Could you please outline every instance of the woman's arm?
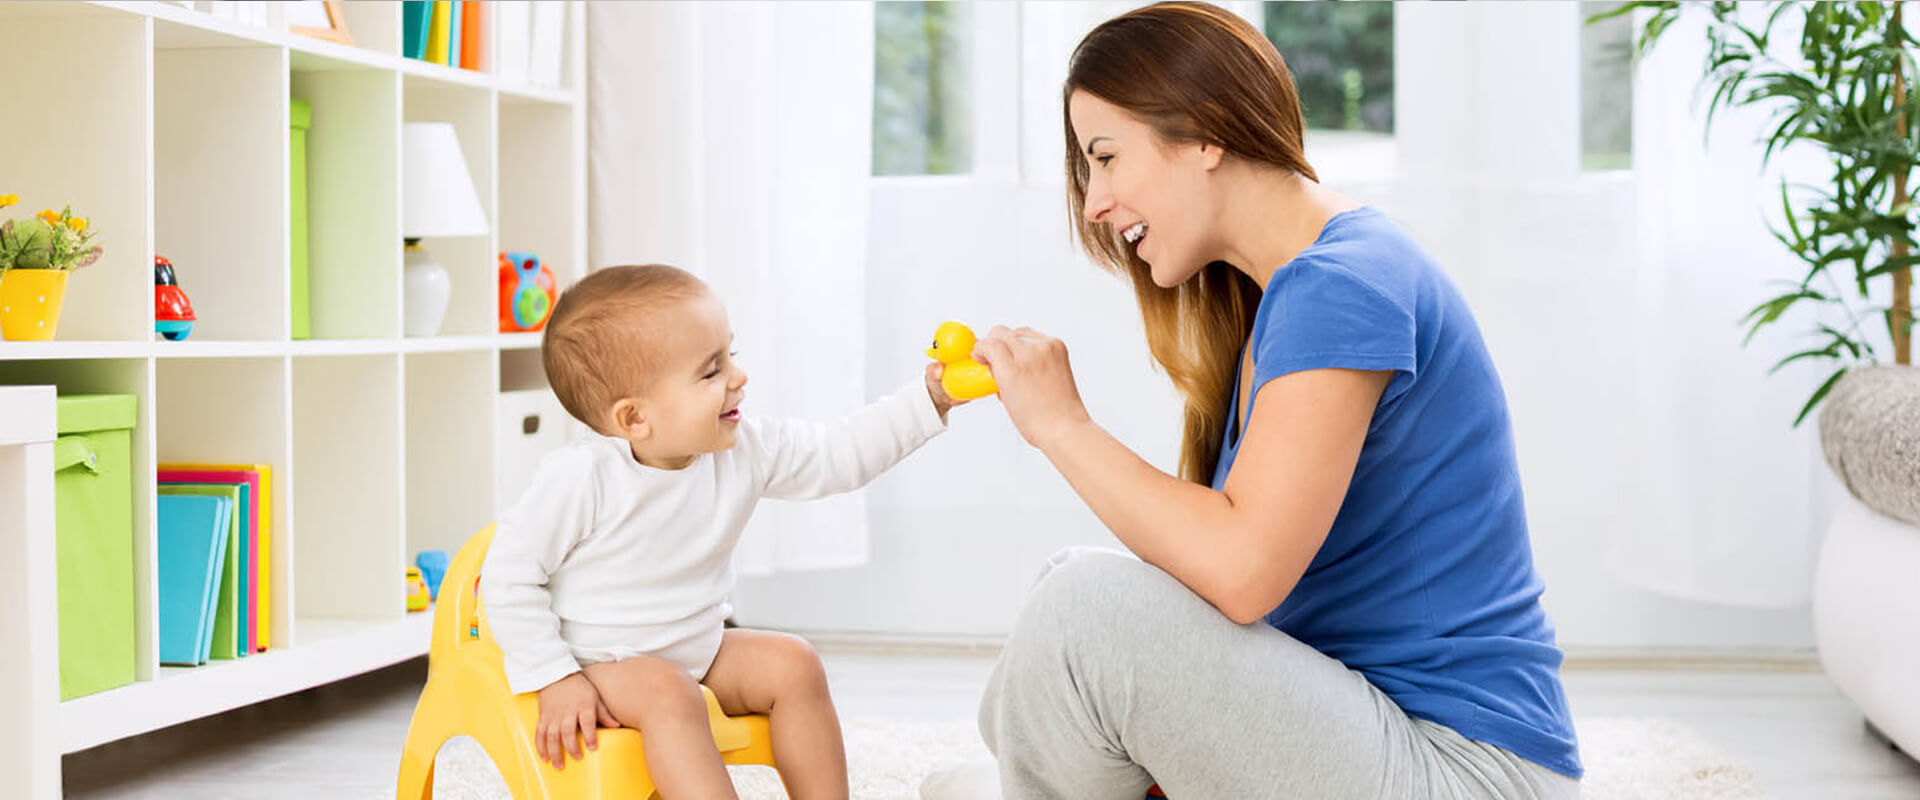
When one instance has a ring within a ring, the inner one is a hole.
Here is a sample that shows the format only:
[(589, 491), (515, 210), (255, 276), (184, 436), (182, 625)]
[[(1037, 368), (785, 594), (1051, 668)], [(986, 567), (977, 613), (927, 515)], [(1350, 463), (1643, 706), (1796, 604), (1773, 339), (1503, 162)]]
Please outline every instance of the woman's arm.
[(1285, 599), (1323, 542), (1345, 496), (1371, 417), (1392, 373), (1328, 369), (1292, 373), (1257, 387), (1250, 420), (1223, 492), (1177, 478), (1151, 466), (1092, 421), (1078, 398), (1064, 344), (1033, 332), (996, 330), (976, 349), (999, 383), (1001, 398), (1025, 438), (1043, 452), (1108, 528), (1140, 558), (1165, 570), (1239, 624), (1257, 620)]

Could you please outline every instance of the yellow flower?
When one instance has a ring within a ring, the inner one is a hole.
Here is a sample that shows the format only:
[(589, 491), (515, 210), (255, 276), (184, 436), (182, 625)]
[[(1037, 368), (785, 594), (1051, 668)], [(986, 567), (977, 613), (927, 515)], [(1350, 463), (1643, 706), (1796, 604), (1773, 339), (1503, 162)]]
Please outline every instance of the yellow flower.
[(88, 222), (85, 218), (74, 217), (69, 219), (67, 223), (69, 228), (76, 232), (82, 232), (86, 229)]
[(46, 209), (35, 216), (50, 226), (57, 226), (59, 223), (60, 214), (50, 209)]
[(17, 194), (9, 194), (5, 195), (0, 195), (0, 209), (14, 204), (18, 202), (19, 198)]

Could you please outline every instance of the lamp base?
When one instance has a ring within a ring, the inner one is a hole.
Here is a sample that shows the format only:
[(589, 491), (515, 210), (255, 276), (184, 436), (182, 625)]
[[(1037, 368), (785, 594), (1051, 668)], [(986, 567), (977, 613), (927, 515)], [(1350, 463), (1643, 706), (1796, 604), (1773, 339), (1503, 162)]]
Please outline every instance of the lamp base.
[(444, 319), (451, 293), (450, 276), (445, 267), (433, 260), (423, 247), (415, 243), (406, 246), (404, 264), (404, 303), (403, 330), (407, 337), (429, 337), (437, 335)]

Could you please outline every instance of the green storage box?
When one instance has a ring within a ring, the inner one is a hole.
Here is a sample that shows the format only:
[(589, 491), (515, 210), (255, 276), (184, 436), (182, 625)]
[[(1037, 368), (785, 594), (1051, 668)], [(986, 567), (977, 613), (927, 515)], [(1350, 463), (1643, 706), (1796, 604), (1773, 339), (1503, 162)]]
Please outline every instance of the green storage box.
[(295, 98), (290, 100), (290, 236), (291, 339), (302, 340), (310, 338), (309, 264), (309, 214), (307, 168), (307, 132), (311, 124), (311, 107), (307, 101)]
[(58, 401), (55, 459), (57, 594), (61, 700), (65, 700), (132, 683), (137, 678), (134, 592), (131, 439), (136, 417), (136, 397), (116, 394), (61, 396)]

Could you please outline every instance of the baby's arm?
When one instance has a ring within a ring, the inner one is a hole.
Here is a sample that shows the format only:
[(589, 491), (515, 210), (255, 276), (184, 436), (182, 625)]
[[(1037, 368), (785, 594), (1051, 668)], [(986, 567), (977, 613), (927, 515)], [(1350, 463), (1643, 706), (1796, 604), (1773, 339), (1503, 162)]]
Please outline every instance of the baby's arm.
[(905, 387), (833, 424), (799, 420), (751, 419), (743, 429), (746, 442), (757, 459), (763, 496), (792, 500), (812, 499), (860, 488), (945, 429), (945, 423), (925, 380), (918, 378)]
[(598, 490), (589, 453), (566, 447), (544, 457), (523, 497), (501, 517), (481, 573), (481, 593), (491, 631), (502, 652), (510, 688), (515, 694), (537, 690), (580, 670), (560, 632), (559, 618), (552, 608), (548, 582), (567, 554), (590, 531)]

